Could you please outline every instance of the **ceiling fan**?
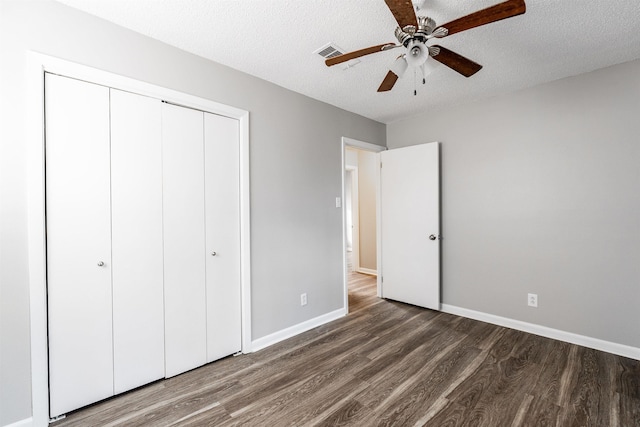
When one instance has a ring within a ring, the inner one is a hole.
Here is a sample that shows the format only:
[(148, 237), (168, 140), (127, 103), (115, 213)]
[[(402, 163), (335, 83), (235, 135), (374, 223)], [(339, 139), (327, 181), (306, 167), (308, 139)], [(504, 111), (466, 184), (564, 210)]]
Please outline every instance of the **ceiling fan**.
[(462, 17), (437, 27), (434, 20), (425, 16), (415, 16), (412, 0), (384, 0), (399, 25), (394, 32), (399, 44), (389, 43), (378, 45), (329, 58), (325, 62), (328, 67), (356, 58), (375, 53), (404, 47), (406, 51), (398, 57), (380, 85), (378, 92), (390, 91), (409, 66), (421, 69), (424, 83), (424, 77), (430, 70), (434, 64), (430, 58), (434, 59), (466, 77), (472, 76), (481, 69), (481, 65), (439, 45), (426, 45), (432, 38), (440, 38), (473, 28), (526, 13), (525, 0), (509, 0)]

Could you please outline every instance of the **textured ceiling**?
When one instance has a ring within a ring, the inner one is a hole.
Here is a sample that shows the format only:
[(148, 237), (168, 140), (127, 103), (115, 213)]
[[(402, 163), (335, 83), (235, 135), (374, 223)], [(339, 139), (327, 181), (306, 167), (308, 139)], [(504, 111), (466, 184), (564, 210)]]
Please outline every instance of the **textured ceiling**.
[[(410, 69), (389, 93), (376, 93), (377, 88), (399, 52), (394, 50), (363, 57), (357, 65), (347, 69), (339, 65), (329, 68), (324, 65), (323, 58), (313, 52), (331, 41), (346, 51), (394, 41), (395, 20), (382, 0), (58, 0), (66, 4), (182, 49), (352, 112), (386, 123), (444, 106), (480, 99), (640, 58), (640, 0), (526, 0), (527, 12), (523, 15), (455, 34), (435, 42), (483, 65), (484, 69), (468, 79), (441, 65), (427, 77), (426, 85), (419, 84), (417, 97), (413, 95), (415, 79)], [(502, 0), (425, 0), (419, 15), (428, 15), (440, 24), (497, 3)]]

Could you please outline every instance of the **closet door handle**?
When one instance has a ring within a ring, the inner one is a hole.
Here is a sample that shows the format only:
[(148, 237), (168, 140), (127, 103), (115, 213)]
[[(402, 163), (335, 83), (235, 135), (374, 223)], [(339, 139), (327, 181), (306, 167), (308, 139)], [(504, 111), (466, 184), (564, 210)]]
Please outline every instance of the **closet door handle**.
[(211, 253), (211, 256), (216, 256), (217, 255), (217, 251), (216, 253), (215, 251)]
[(100, 267), (101, 267), (105, 265), (103, 261), (100, 261), (96, 264)]

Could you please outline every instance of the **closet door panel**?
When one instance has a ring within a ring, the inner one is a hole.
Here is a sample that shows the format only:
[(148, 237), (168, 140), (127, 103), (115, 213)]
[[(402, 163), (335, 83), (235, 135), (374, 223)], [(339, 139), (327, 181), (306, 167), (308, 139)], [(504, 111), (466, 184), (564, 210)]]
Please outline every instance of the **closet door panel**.
[(205, 181), (207, 256), (206, 274), (207, 306), (207, 360), (210, 362), (237, 352), (241, 350), (241, 316), (240, 257), (239, 164), (239, 124), (237, 120), (211, 114), (205, 112)]
[(111, 142), (113, 307), (114, 383), (115, 393), (120, 393), (164, 377), (163, 249), (162, 232), (162, 172), (161, 101), (135, 94), (111, 89)]
[(162, 104), (163, 169), (164, 259), (165, 302), (165, 376), (170, 377), (206, 363), (206, 324), (204, 181), (203, 126), (203, 112), (167, 104)]
[(47, 268), (50, 404), (50, 416), (56, 416), (113, 395), (112, 310), (111, 275), (109, 113), (109, 88), (68, 78), (47, 74), (45, 79)]

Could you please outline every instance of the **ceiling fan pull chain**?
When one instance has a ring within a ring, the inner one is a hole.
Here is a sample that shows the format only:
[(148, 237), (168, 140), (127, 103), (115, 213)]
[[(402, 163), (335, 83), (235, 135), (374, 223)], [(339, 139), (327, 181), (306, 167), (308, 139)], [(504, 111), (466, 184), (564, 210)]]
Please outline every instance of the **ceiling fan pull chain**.
[(414, 96), (418, 95), (417, 94), (417, 71), (415, 67), (414, 68)]

